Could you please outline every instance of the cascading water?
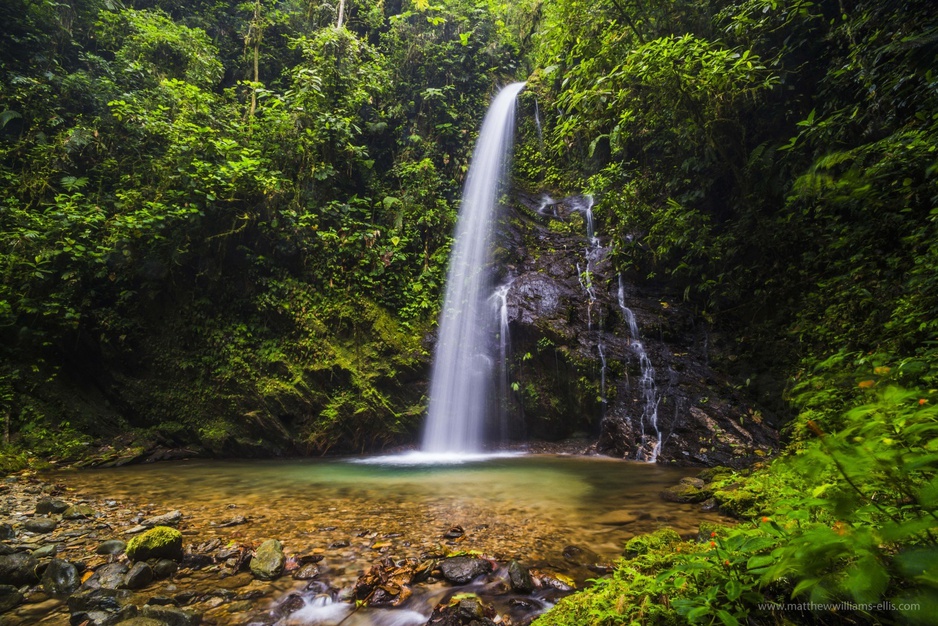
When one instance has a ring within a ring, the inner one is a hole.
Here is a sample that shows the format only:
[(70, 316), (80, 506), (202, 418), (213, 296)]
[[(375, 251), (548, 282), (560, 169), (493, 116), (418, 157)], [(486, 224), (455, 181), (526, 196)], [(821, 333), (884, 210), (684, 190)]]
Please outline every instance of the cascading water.
[[(582, 198), (583, 202), (575, 204), (572, 210), (583, 213), (587, 231), (587, 247), (584, 255), (586, 268), (584, 272), (578, 264), (576, 265), (579, 281), (588, 298), (587, 309), (587, 331), (592, 333), (592, 311), (597, 299), (592, 281), (592, 264), (602, 256), (603, 249), (598, 238), (595, 233), (592, 209), (594, 202), (593, 196), (587, 195)], [(601, 365), (600, 374), (600, 400), (604, 407), (607, 401), (605, 389), (607, 368), (601, 329), (597, 338), (597, 350)]]
[(509, 374), (509, 365), (508, 360), (510, 348), (510, 340), (507, 298), (511, 285), (511, 281), (496, 288), (493, 298), (496, 307), (497, 317), (499, 322), (498, 339), (498, 393), (496, 398), (500, 439), (504, 442), (509, 440), (508, 422)]
[(486, 314), (486, 300), (491, 291), (490, 265), (492, 232), (496, 205), (506, 177), (508, 156), (513, 140), (515, 100), (525, 83), (514, 83), (502, 89), (492, 103), (485, 117), (477, 142), (464, 190), (448, 272), (446, 291), (431, 376), (430, 400), (422, 447), (425, 453), (471, 453), (481, 451), (492, 376), (493, 357), (487, 352), (494, 329), (494, 316)]
[(641, 375), (640, 386), (643, 397), (643, 411), (639, 426), (639, 444), (636, 458), (656, 462), (662, 443), (662, 434), (658, 427), (657, 416), (659, 399), (654, 378), (655, 371), (642, 343), (638, 326), (634, 314), (625, 304), (624, 286), (621, 275), (619, 275), (618, 296), (618, 303), (629, 326), (630, 338), (630, 346), (638, 357)]

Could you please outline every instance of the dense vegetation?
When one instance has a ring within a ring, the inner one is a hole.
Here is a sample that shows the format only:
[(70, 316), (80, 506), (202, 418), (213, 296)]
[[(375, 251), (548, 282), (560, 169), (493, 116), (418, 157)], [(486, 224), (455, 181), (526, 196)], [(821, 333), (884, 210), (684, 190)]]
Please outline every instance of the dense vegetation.
[[(11, 0), (0, 7), (6, 33), (0, 44), (0, 239), (0, 396), (12, 451), (68, 454), (91, 438), (122, 432), (239, 455), (266, 452), (301, 440), (309, 451), (366, 447), (412, 434), (421, 412), (425, 338), (435, 319), (455, 205), (478, 120), (496, 84), (527, 77), (526, 106), (535, 99), (544, 124), (542, 141), (529, 124), (517, 152), (514, 171), (520, 186), (591, 191), (617, 266), (628, 275), (677, 287), (721, 340), (719, 364), (763, 403), (788, 414), (788, 454), (746, 475), (719, 473), (709, 487), (722, 504), (750, 522), (688, 543), (664, 534), (634, 543), (615, 574), (543, 618), (550, 623), (839, 621), (933, 621), (937, 604), (938, 375), (938, 16), (928, 0), (887, 3), (871, 0), (535, 1), (502, 5), (486, 1), (344, 2), (227, 2)], [(755, 608), (789, 600), (919, 603), (917, 612), (853, 606), (840, 612)]]

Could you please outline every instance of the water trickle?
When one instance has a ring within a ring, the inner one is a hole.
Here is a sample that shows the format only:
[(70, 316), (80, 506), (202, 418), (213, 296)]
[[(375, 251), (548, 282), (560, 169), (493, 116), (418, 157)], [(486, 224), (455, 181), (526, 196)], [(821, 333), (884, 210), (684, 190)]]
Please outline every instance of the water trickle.
[(541, 122), (539, 114), (539, 108), (537, 99), (535, 98), (535, 112), (534, 118), (538, 135), (539, 145), (542, 153), (544, 148), (543, 141), (543, 135)]
[(643, 399), (643, 410), (639, 426), (639, 444), (635, 458), (651, 462), (656, 462), (662, 443), (662, 434), (658, 427), (657, 417), (659, 398), (654, 378), (655, 370), (645, 350), (634, 313), (626, 306), (623, 280), (620, 273), (618, 291), (618, 303), (629, 327), (630, 337), (630, 346), (638, 357), (641, 375), (640, 383)]
[[(594, 203), (593, 196), (585, 195), (573, 205), (572, 210), (583, 214), (587, 232), (587, 246), (584, 254), (585, 270), (582, 270), (580, 264), (576, 265), (579, 281), (587, 296), (587, 332), (592, 333), (592, 321), (593, 309), (597, 301), (595, 290), (592, 280), (592, 266), (595, 261), (599, 260), (604, 251), (598, 237), (595, 232), (592, 210)], [(604, 408), (607, 401), (605, 389), (606, 377), (606, 362), (601, 327), (596, 340), (597, 351), (600, 361), (600, 401)]]
[(485, 313), (486, 300), (491, 291), (490, 265), (492, 232), (497, 200), (502, 191), (506, 177), (508, 156), (513, 140), (515, 100), (525, 83), (515, 83), (501, 89), (487, 112), (477, 142), (464, 190), (448, 272), (446, 291), (431, 376), (429, 407), (422, 448), (425, 452), (442, 453), (476, 452), (482, 449), (484, 424), (491, 386), (493, 359), (488, 352), (494, 330), (494, 317)]
[(498, 423), (501, 442), (507, 442), (509, 438), (508, 400), (509, 396), (509, 373), (508, 360), (510, 349), (509, 321), (508, 315), (507, 298), (511, 285), (510, 281), (496, 288), (492, 298), (495, 303), (499, 322), (498, 339), (498, 391), (497, 400)]

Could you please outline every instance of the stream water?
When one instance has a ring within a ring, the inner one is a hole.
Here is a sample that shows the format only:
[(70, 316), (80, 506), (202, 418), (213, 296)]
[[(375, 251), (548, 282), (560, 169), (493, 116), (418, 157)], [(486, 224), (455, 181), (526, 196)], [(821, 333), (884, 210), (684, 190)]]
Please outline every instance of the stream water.
[[(288, 555), (322, 555), (320, 579), (335, 589), (349, 588), (363, 571), (382, 558), (441, 556), (460, 550), (479, 551), (503, 563), (516, 559), (530, 566), (563, 574), (582, 584), (621, 554), (623, 543), (631, 536), (667, 525), (686, 535), (694, 534), (701, 520), (721, 521), (719, 514), (702, 512), (698, 506), (663, 502), (657, 493), (694, 471), (598, 457), (524, 455), (456, 465), (391, 465), (333, 460), (254, 461), (244, 462), (194, 461), (53, 474), (47, 477), (89, 497), (131, 504), (155, 514), (177, 509), (185, 514), (180, 527), (189, 543), (196, 544), (218, 539), (225, 545), (234, 542), (257, 543), (270, 536), (281, 540)], [(272, 623), (269, 614), (286, 597), (303, 593), (304, 583), (285, 576), (241, 614), (213, 616), (217, 623)], [(247, 517), (248, 523), (225, 528), (220, 524), (236, 515)], [(429, 611), (416, 596), (405, 608), (423, 614)], [(465, 530), (462, 536), (448, 539), (443, 536), (456, 525)], [(308, 612), (314, 612), (314, 597), (306, 598)], [(218, 575), (203, 574), (210, 586)], [(319, 623), (313, 620), (281, 623)], [(335, 613), (337, 607), (320, 607)]]

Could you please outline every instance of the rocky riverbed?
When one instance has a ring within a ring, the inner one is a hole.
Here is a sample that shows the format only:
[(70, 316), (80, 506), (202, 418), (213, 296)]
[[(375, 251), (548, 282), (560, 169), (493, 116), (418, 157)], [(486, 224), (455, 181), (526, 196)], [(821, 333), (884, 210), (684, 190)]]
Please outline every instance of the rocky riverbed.
[(526, 623), (565, 594), (609, 570), (626, 537), (668, 524), (691, 536), (698, 522), (723, 520), (716, 512), (704, 512), (699, 504), (655, 502), (597, 513), (589, 537), (583, 529), (558, 524), (545, 513), (523, 510), (510, 516), (497, 504), (487, 508), (468, 502), (440, 506), (438, 515), (420, 505), (392, 507), (351, 493), (328, 502), (296, 494), (292, 506), (272, 495), (265, 506), (242, 497), (223, 506), (216, 502), (198, 504), (199, 494), (173, 500), (165, 463), (132, 474), (151, 481), (149, 488), (104, 472), (82, 472), (42, 478), (26, 474), (8, 477), (0, 485), (0, 537), (0, 624), (125, 624), (140, 626), (204, 624), (405, 624), (508, 623)]

